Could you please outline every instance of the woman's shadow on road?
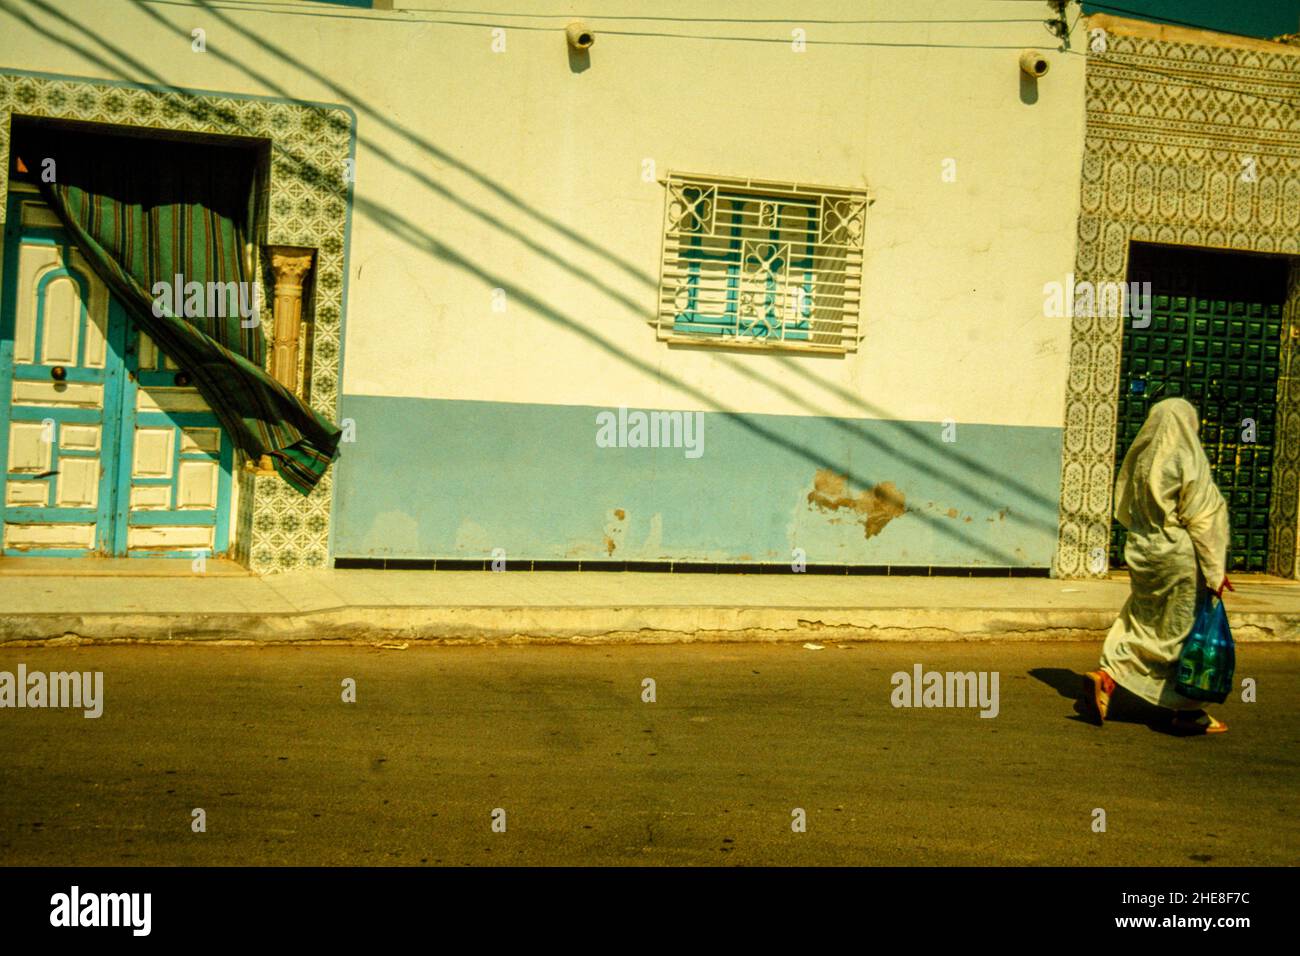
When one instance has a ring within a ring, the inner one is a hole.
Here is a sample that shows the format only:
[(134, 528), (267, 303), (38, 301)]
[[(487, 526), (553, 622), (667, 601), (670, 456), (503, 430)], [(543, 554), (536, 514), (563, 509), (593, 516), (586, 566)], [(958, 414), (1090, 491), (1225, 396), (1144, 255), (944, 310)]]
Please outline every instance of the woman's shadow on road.
[[(1173, 736), (1183, 736), (1171, 726), (1172, 712), (1153, 705), (1122, 688), (1117, 686), (1109, 706), (1106, 722), (1140, 724), (1155, 732)], [(1029, 675), (1055, 689), (1061, 696), (1074, 702), (1075, 713), (1066, 719), (1096, 726), (1097, 722), (1081, 704), (1085, 676), (1066, 668), (1035, 668), (1028, 671)]]

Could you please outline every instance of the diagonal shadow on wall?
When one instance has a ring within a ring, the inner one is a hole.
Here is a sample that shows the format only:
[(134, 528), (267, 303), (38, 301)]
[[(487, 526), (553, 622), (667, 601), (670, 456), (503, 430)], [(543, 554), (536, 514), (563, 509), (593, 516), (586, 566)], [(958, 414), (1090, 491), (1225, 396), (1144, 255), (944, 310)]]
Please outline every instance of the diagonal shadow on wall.
[[(522, 203), (513, 194), (422, 137), (399, 124), (288, 51), (243, 26), (211, 6), (209, 0), (194, 0), (196, 5), (283, 63), (288, 63), (325, 88), (351, 108), (400, 135), (435, 160), (452, 166), (492, 189), (544, 224), (555, 228), (555, 222)], [(403, 163), (370, 139), (359, 135), (359, 141), (387, 162), (472, 214), (507, 232), (570, 273), (596, 287), (632, 312), (640, 312), (642, 307), (563, 258), (555, 255), (431, 180), (423, 171)], [(922, 472), (940, 476), (927, 457), (910, 453), (811, 403), (805, 395), (787, 388), (755, 369), (750, 362), (727, 355), (719, 361), (811, 412), (834, 422), (835, 427), (855, 439), (877, 447)], [(1019, 493), (1037, 514), (1008, 514), (1013, 523), (1056, 534), (1058, 497), (1047, 495), (954, 448), (944, 447), (947, 459), (977, 476)], [(830, 391), (884, 425), (898, 437), (919, 442), (927, 453), (935, 447), (933, 431), (900, 419), (840, 387), (815, 376), (785, 355), (785, 367)], [(269, 78), (226, 56), (227, 61), (258, 82), (287, 98), (289, 93)], [(190, 35), (167, 21), (139, 0), (131, 0), (138, 8), (186, 41)], [(962, 489), (979, 503), (996, 510), (1006, 503), (971, 486)], [(654, 280), (643, 273), (634, 273), (640, 280), (655, 286)], [(561, 234), (572, 237), (572, 231), (561, 226)], [(618, 264), (633, 268), (621, 259)]]
[[(513, 282), (469, 260), (390, 207), (361, 196), (353, 196), (354, 208), (403, 242), (479, 278), (492, 287), (504, 288), (511, 297), (650, 378), (664, 381), (725, 416), (752, 434), (821, 468), (847, 473), (842, 462), (832, 461), (819, 452), (794, 442), (647, 362), (627, 354), (581, 322), (557, 310)], [(52, 33), (2, 0), (0, 10), (73, 51), (109, 74), (131, 83), (142, 82), (122, 70), (118, 62), (127, 64), (157, 87), (182, 97), (186, 109), (203, 119), (216, 119), (233, 128), (240, 128), (238, 116), (205, 103), (168, 82), (141, 61), (57, 11), (42, 0), (30, 0), (30, 4), (90, 39), (118, 61), (109, 60), (75, 41)], [(911, 464), (920, 471), (951, 483), (995, 508), (1006, 504), (973, 488), (966, 488), (930, 460), (902, 451), (846, 421), (832, 419), (854, 437)], [(997, 480), (1007, 487), (1016, 487), (1050, 518), (1009, 515), (1013, 520), (1056, 534), (1056, 502), (965, 456), (952, 453), (953, 462)], [(952, 525), (950, 521), (917, 511), (907, 512), (919, 520), (999, 563), (1016, 564), (1015, 557)], [(272, 147), (299, 175), (337, 184), (333, 187), (341, 200), (348, 201), (348, 190), (337, 171), (324, 170), (276, 142)], [(267, 42), (256, 38), (261, 46), (336, 91), (344, 102), (370, 117), (378, 116), (373, 109)], [(405, 171), (430, 188), (468, 208), (469, 204), (359, 135), (358, 139), (395, 167)], [(811, 410), (808, 399), (742, 363), (729, 359), (729, 365)], [(285, 99), (302, 103), (272, 80), (251, 70), (235, 59), (209, 46), (208, 50)], [(874, 410), (885, 421), (911, 439), (935, 446), (934, 438), (912, 424), (890, 421), (882, 410)], [(581, 272), (577, 275), (636, 310), (636, 304), (611, 291), (596, 279)], [(519, 238), (518, 232), (478, 209), (479, 218)], [(145, 8), (146, 15), (189, 40), (189, 34)], [(845, 476), (863, 488), (876, 484), (871, 478), (849, 472)], [(801, 368), (797, 372), (826, 389), (832, 386)], [(856, 405), (870, 411), (872, 406), (855, 398)], [(573, 272), (570, 263), (548, 256)], [(230, 23), (238, 32), (252, 36), (236, 24)], [(493, 192), (512, 195), (498, 187)]]

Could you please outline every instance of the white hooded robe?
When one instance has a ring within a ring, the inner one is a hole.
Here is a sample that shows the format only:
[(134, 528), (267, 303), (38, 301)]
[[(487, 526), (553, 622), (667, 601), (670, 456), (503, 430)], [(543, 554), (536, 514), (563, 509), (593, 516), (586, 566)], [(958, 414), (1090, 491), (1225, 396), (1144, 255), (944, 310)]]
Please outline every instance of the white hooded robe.
[(1229, 530), (1227, 505), (1213, 481), (1212, 470), (1199, 441), (1197, 412), (1187, 400), (1171, 397), (1155, 404), (1124, 459), (1115, 489), (1115, 517), (1127, 530), (1124, 554), (1131, 576), (1131, 593), (1104, 644), (1100, 665), (1119, 685), (1155, 705), (1175, 709), (1199, 709), (1202, 705), (1177, 693), (1174, 686), (1179, 655), (1193, 623), (1199, 589), (1210, 585), (1217, 590), (1224, 577)]

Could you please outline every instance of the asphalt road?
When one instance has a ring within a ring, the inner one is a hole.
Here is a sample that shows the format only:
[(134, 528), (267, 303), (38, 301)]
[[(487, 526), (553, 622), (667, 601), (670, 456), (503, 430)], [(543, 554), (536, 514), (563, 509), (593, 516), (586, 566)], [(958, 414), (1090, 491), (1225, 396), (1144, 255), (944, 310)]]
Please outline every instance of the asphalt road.
[[(997, 644), (857, 644), (811, 651), (795, 645), (735, 645), (362, 648), (168, 647), (0, 648), (0, 671), (100, 670), (104, 675), (104, 712), (97, 720), (69, 710), (0, 709), (0, 862), (11, 865), (222, 864), (902, 864), (1291, 865), (1300, 854), (1295, 795), (1300, 788), (1300, 646), (1240, 645), (1237, 675), (1257, 680), (1258, 702), (1233, 700), (1214, 711), (1232, 727), (1225, 737), (1187, 739), (1164, 733), (1152, 713), (1131, 704), (1103, 729), (1080, 721), (1071, 707), (1079, 675), (1096, 661), (1096, 644)], [(993, 720), (966, 708), (894, 708), (890, 675), (918, 663), (930, 671), (999, 671), (1000, 708)], [(341, 701), (343, 679), (356, 680), (356, 703)], [(642, 680), (655, 680), (656, 702), (642, 702)], [(192, 830), (192, 809), (206, 812), (206, 833)], [(806, 832), (792, 832), (793, 809), (806, 812)], [(492, 831), (496, 808), (505, 810), (506, 832)], [(1094, 809), (1105, 810), (1106, 832), (1094, 832)]]

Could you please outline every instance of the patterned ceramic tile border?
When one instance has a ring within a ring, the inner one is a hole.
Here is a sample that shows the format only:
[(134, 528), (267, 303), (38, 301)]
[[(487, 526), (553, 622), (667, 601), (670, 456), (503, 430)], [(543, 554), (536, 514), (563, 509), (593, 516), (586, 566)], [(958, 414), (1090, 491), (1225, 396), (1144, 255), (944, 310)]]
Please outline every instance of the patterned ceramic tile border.
[(1274, 483), (1270, 504), (1269, 526), (1270, 530), (1269, 572), (1292, 578), (1300, 577), (1298, 535), (1300, 524), (1297, 520), (1300, 504), (1300, 388), (1296, 388), (1293, 379), (1297, 339), (1300, 335), (1300, 258), (1293, 262), (1289, 277), (1289, 292), (1283, 315), (1284, 344), (1281, 356), (1278, 394), (1277, 443), (1274, 459)]
[[(345, 162), (354, 156), (354, 115), (344, 107), (16, 72), (0, 72), (0, 218), (4, 213), (9, 163), (9, 134), (12, 115), (55, 118), (175, 132), (255, 137), (272, 143), (267, 205), (267, 244), (311, 247), (317, 250), (314, 294), (311, 405), (333, 420), (337, 409), (350, 186), (344, 182)], [(261, 572), (328, 566), (332, 471), (306, 499), (275, 476), (250, 476), (241, 470), (236, 557)], [(269, 307), (263, 325), (270, 332)]]
[[(1130, 240), (1288, 254), (1300, 253), (1300, 55), (1169, 42), (1151, 38), (1109, 35), (1105, 52), (1088, 57), (1086, 79), (1086, 134), (1081, 189), (1076, 275), (1078, 282), (1124, 281)], [(1064, 430), (1059, 538), (1053, 573), (1063, 577), (1101, 576), (1109, 542), (1122, 330), (1120, 318), (1075, 317), (1072, 327)], [(1297, 476), (1300, 471), (1300, 389), (1279, 388), (1279, 438), (1271, 519), (1271, 569), (1296, 577)], [(1299, 286), (1294, 281), (1287, 315), (1300, 325)], [(1291, 363), (1289, 337), (1283, 355), (1284, 371)], [(1102, 555), (1102, 571), (1089, 557)]]

